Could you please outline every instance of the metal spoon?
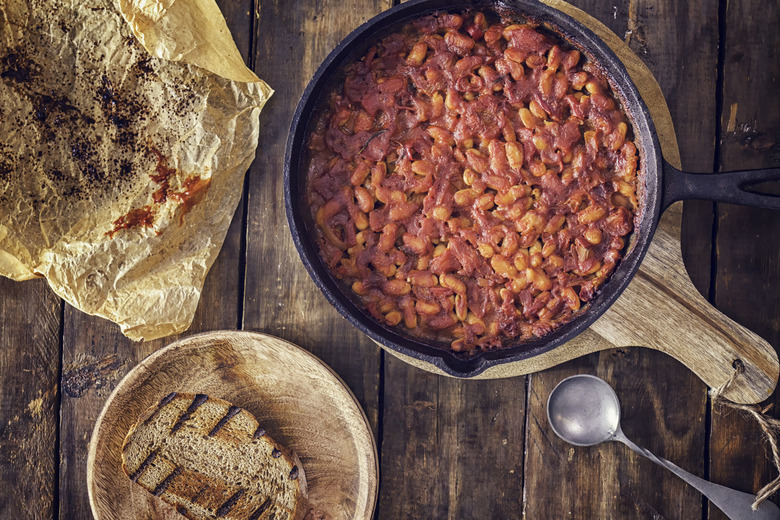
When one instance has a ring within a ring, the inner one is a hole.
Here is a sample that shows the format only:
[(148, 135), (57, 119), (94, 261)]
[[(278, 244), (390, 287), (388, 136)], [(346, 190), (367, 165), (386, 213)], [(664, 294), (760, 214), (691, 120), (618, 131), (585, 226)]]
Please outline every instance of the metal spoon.
[(553, 430), (563, 440), (577, 446), (591, 446), (606, 441), (620, 441), (637, 453), (644, 456), (671, 471), (698, 490), (731, 519), (769, 520), (780, 519), (780, 508), (770, 501), (766, 501), (754, 512), (751, 507), (755, 496), (706, 481), (687, 472), (670, 462), (633, 443), (623, 433), (620, 426), (620, 405), (617, 396), (608, 383), (597, 377), (589, 375), (576, 375), (563, 380), (553, 389), (547, 404), (547, 414)]

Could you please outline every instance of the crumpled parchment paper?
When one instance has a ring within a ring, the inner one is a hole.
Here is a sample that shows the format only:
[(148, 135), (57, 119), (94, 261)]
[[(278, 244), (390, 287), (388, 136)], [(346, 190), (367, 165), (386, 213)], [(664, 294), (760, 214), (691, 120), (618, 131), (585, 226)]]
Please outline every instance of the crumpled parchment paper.
[(119, 323), (123, 333), (134, 340), (153, 339), (181, 332), (191, 324), (206, 274), (220, 250), (241, 194), (244, 175), (254, 157), (258, 140), (259, 112), (273, 91), (246, 67), (214, 0), (0, 0), (0, 274), (19, 281), (44, 276), (54, 291), (74, 307)]

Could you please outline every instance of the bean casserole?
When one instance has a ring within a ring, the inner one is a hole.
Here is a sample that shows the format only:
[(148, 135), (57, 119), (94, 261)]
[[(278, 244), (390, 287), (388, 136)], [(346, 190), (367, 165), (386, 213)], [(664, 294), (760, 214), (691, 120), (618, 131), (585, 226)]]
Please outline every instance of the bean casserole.
[(325, 97), (325, 108), (313, 122), (308, 144), (306, 195), (321, 258), (373, 317), (389, 326), (404, 327), (409, 334), (467, 353), (506, 347), (544, 336), (576, 316), (594, 297), (622, 257), (638, 211), (637, 188), (638, 154), (629, 122), (598, 67), (545, 29), (482, 12), (425, 15), (377, 42), (362, 58), (347, 65), (343, 79)]

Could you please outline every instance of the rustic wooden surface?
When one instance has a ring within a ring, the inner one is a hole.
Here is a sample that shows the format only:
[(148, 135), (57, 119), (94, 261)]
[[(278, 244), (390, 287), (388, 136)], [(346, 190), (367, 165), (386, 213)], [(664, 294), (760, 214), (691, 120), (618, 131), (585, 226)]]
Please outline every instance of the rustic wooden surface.
[(90, 445), (87, 484), (96, 520), (139, 520), (149, 518), (175, 520), (182, 517), (171, 507), (130, 481), (122, 468), (122, 447), (127, 432), (141, 414), (172, 392), (203, 393), (241, 406), (254, 416), (276, 441), (294, 451), (303, 463), (308, 490), (309, 507), (334, 519), (361, 520), (370, 517), (374, 507), (378, 482), (377, 454), (373, 432), (357, 401), (335, 373), (317, 358), (293, 344), (269, 335), (242, 331), (220, 331), (187, 337), (155, 353), (133, 369), (117, 386), (96, 424)]
[[(780, 165), (780, 98), (777, 94), (780, 75), (780, 33), (766, 29), (767, 22), (780, 21), (780, 5), (776, 2), (759, 3), (739, 0), (728, 2), (724, 10), (725, 28), (725, 43), (720, 61), (722, 97), (720, 113), (718, 167), (724, 171), (740, 168), (757, 168)], [(719, 203), (716, 208), (715, 221), (718, 231), (714, 245), (717, 254), (714, 264), (713, 289), (714, 303), (728, 315), (760, 334), (780, 348), (780, 219), (776, 213)], [(712, 411), (712, 427), (710, 431), (710, 477), (728, 486), (754, 486), (778, 475), (767, 457), (757, 456), (751, 446), (766, 446), (760, 431), (754, 424), (746, 425), (743, 416), (719, 407)], [(769, 402), (775, 406), (775, 417), (780, 400), (777, 391)], [(711, 518), (720, 520), (727, 518), (719, 511), (713, 510)], [(774, 95), (757, 95), (762, 92), (774, 92)], [(777, 182), (772, 192), (780, 193)]]
[[(308, 279), (288, 237), (281, 191), (283, 150), (294, 105), (317, 64), (341, 38), (361, 22), (391, 5), (391, 0), (274, 0), (221, 0), (220, 5), (248, 63), (277, 90), (262, 115), (261, 151), (248, 174), (245, 195), (218, 260), (209, 275), (192, 332), (241, 328), (268, 332), (292, 341), (315, 353), (345, 379), (365, 410), (380, 448), (381, 481), (376, 518), (476, 518), (721, 519), (722, 515), (676, 477), (617, 444), (574, 449), (553, 436), (545, 417), (546, 396), (559, 380), (574, 373), (592, 373), (606, 378), (616, 389), (623, 406), (623, 427), (629, 438), (698, 475), (751, 493), (777, 474), (768, 462), (758, 429), (741, 414), (710, 408), (704, 384), (682, 365), (662, 353), (640, 349), (617, 349), (594, 354), (538, 374), (505, 380), (458, 381), (427, 374), (383, 353), (337, 315)], [(0, 517), (90, 519), (86, 482), (87, 445), (97, 416), (118, 380), (142, 359), (177, 338), (139, 344), (124, 339), (115, 325), (83, 314), (59, 302), (41, 281), (16, 283), (0, 279), (0, 396)], [(655, 75), (667, 99), (675, 123), (684, 168), (694, 171), (780, 165), (780, 109), (777, 90), (780, 13), (775, 2), (636, 0), (609, 2), (572, 1), (624, 38)], [(780, 218), (778, 214), (704, 202), (686, 204), (683, 226), (685, 263), (698, 289), (724, 312), (780, 348)]]

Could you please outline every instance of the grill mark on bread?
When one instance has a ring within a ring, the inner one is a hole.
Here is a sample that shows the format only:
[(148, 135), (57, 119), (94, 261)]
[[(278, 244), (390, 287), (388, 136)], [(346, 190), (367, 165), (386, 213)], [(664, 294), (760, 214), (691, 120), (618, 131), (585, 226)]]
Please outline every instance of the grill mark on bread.
[(200, 497), (204, 494), (209, 487), (209, 486), (210, 485), (206, 484), (200, 488), (190, 499), (190, 503), (191, 501), (194, 505)]
[(215, 512), (216, 517), (222, 517), (229, 513), (232, 508), (234, 507), (238, 500), (242, 497), (246, 490), (244, 489), (240, 489), (235, 493), (224, 503), (218, 508)]
[(247, 520), (258, 520), (261, 515), (268, 509), (271, 504), (271, 499), (269, 496), (248, 518)]
[(169, 486), (172, 482), (182, 471), (182, 467), (177, 467), (153, 490), (152, 494), (155, 496), (160, 496)]
[(152, 413), (144, 422), (144, 424), (149, 424), (160, 411), (164, 407), (168, 404), (175, 398), (177, 394), (176, 392), (172, 392), (165, 397), (160, 400), (156, 409)]
[(147, 468), (156, 457), (158, 453), (157, 451), (152, 451), (147, 457), (139, 466), (137, 470), (130, 476), (132, 482), (137, 482), (141, 475)]
[(225, 414), (208, 434), (208, 436), (213, 436), (226, 425), (229, 420), (236, 415), (242, 411), (241, 407), (231, 406)]
[(177, 421), (172, 428), (171, 433), (172, 434), (176, 433), (181, 427), (184, 423), (190, 419), (192, 414), (204, 403), (208, 400), (208, 396), (204, 394), (197, 394), (190, 405)]
[[(161, 399), (150, 407), (128, 433), (124, 443), (131, 448), (122, 452), (123, 468), (130, 478), (149, 492), (172, 505), (178, 512), (189, 518), (201, 520), (231, 518), (247, 520), (272, 520), (283, 516), (292, 520), (300, 520), (306, 512), (301, 499), (306, 496), (304, 470), (295, 454), (275, 442), (248, 411), (225, 401), (199, 394), (179, 392)], [(251, 468), (264, 468), (268, 474), (237, 485), (229, 468), (223, 466), (242, 453), (241, 446), (250, 448), (249, 461)], [(191, 460), (187, 454), (199, 454), (199, 458)], [(148, 417), (156, 412), (157, 418), (147, 422)], [(173, 426), (182, 432), (174, 435)], [(131, 477), (131, 468), (136, 468)]]

